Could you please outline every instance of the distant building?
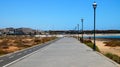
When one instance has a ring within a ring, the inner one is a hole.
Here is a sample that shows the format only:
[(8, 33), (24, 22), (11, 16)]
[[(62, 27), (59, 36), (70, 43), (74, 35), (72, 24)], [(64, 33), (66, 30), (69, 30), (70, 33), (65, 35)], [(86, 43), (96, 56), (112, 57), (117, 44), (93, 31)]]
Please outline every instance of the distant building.
[(41, 32), (39, 31), (34, 30), (30, 28), (13, 28), (12, 27), (8, 28), (0, 29), (0, 35), (30, 35), (41, 34)]

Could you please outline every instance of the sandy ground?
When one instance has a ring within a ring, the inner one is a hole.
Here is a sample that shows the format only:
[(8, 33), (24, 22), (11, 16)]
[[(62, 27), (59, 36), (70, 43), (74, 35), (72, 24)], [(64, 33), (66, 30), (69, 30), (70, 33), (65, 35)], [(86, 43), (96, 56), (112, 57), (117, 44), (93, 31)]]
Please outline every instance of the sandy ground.
[(107, 53), (112, 53), (117, 55), (120, 56), (120, 47), (113, 47), (105, 46), (104, 42), (105, 42), (107, 41), (97, 40), (96, 39), (96, 44), (100, 50), (102, 54), (103, 52), (104, 54)]

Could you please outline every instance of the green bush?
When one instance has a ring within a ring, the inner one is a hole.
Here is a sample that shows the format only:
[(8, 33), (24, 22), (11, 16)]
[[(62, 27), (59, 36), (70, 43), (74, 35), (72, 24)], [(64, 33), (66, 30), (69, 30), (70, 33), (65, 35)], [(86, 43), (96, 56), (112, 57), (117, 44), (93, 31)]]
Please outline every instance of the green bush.
[[(93, 49), (93, 45), (95, 44), (91, 43), (85, 43), (86, 45)], [(99, 48), (96, 46), (96, 51), (100, 52)]]
[[(80, 40), (80, 41), (87, 45), (89, 47), (93, 49), (93, 45), (94, 45), (90, 39), (84, 39), (83, 41), (81, 37)], [(96, 46), (96, 51), (100, 52), (99, 48)]]
[(120, 64), (120, 57), (117, 55), (110, 53), (106, 53), (105, 56), (107, 57)]

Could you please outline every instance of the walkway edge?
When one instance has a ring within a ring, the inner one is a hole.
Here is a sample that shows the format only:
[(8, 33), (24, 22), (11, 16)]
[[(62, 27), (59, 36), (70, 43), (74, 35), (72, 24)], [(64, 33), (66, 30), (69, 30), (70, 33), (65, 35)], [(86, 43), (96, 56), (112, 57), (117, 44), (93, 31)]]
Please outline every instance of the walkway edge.
[[(10, 65), (15, 63), (21, 60), (34, 54), (39, 51), (37, 50), (33, 52), (31, 52), (31, 53), (24, 56), (18, 59), (7, 64), (2, 67), (5, 67), (10, 66)], [(46, 45), (44, 47), (50, 44), (59, 40), (60, 39), (62, 38), (58, 38), (56, 39), (42, 44), (40, 45)], [(37, 46), (38, 46), (38, 45), (37, 44)], [(35, 47), (35, 46), (34, 45), (34, 47)], [(31, 48), (32, 48), (32, 47), (31, 46)], [(43, 47), (42, 46), (42, 48), (43, 48)]]
[(96, 53), (100, 55), (100, 56), (104, 58), (118, 67), (120, 67), (120, 65), (114, 61), (110, 59), (102, 54), (96, 51), (95, 50)]
[[(116, 62), (105, 56), (99, 52), (95, 51), (93, 52), (95, 52), (105, 59), (112, 63), (118, 67), (120, 67), (120, 65)], [(83, 43), (84, 45), (88, 47), (86, 44)], [(92, 48), (89, 47), (91, 50)]]

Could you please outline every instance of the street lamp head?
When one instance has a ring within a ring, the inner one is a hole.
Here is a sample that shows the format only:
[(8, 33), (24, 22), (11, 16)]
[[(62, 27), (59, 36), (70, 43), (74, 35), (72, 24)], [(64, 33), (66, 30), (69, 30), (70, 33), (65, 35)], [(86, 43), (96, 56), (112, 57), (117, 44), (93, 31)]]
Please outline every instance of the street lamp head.
[(81, 21), (82, 23), (84, 19), (82, 17)]
[(97, 7), (97, 3), (95, 1), (93, 4), (93, 8), (95, 9)]

